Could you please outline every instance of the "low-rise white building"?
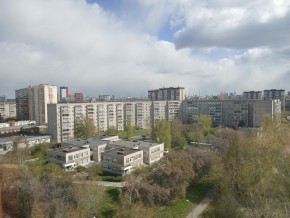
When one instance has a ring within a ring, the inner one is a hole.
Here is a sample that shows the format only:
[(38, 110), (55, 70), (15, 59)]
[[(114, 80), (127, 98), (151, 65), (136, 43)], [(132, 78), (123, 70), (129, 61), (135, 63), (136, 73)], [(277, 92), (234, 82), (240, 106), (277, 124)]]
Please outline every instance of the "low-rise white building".
[(143, 165), (143, 150), (136, 148), (123, 147), (119, 147), (102, 153), (102, 167), (103, 171), (114, 174), (122, 176), (126, 174), (130, 174), (133, 169), (135, 168)]
[(55, 163), (63, 167), (65, 171), (74, 169), (75, 167), (80, 166), (85, 166), (89, 164), (90, 162), (90, 150), (89, 146), (76, 147), (70, 146), (64, 146), (66, 147), (62, 147), (49, 150), (48, 155), (48, 161), (54, 163)]

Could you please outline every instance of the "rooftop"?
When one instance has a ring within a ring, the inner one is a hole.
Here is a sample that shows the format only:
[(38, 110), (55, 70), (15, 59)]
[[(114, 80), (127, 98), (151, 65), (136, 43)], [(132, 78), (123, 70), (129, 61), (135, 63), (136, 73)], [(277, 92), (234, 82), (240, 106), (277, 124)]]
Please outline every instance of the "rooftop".
[(88, 149), (88, 147), (79, 147), (67, 146), (63, 146), (65, 147), (61, 147), (48, 150), (51, 152), (64, 153), (68, 153), (77, 151), (81, 150)]
[(120, 147), (113, 149), (106, 152), (103, 154), (107, 154), (119, 156), (126, 156), (130, 154), (134, 154), (133, 153), (141, 151), (141, 150), (137, 148), (123, 147)]
[(110, 142), (108, 143), (111, 145), (122, 146), (130, 148), (134, 147), (145, 148), (153, 147), (154, 146), (159, 145), (159, 143), (155, 143), (143, 141), (135, 140), (130, 141), (128, 140), (118, 140), (120, 141)]

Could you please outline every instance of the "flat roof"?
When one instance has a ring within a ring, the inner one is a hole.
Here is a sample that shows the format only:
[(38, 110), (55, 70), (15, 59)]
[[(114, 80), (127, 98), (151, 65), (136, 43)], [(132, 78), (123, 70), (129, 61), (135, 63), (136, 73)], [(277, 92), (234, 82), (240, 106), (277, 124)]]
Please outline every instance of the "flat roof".
[(107, 144), (107, 141), (99, 139), (100, 138), (92, 138), (88, 139), (78, 139), (68, 140), (61, 143), (63, 145), (72, 145), (77, 146), (79, 147), (84, 145), (97, 146)]
[(119, 156), (124, 156), (135, 153), (143, 150), (127, 147), (120, 147), (113, 149), (105, 152), (104, 154), (103, 152), (104, 155), (107, 154)]
[[(25, 140), (30, 141), (44, 139), (52, 138), (51, 137), (50, 135), (44, 135), (42, 136), (25, 136)], [(10, 143), (14, 143), (12, 142), (18, 137), (20, 136), (10, 136), (12, 137), (8, 137), (0, 138), (0, 144)]]
[(57, 148), (51, 149), (49, 149), (49, 152), (53, 152), (64, 153), (68, 153), (77, 151), (86, 149), (90, 149), (87, 147), (77, 147), (69, 146), (66, 146)]
[(111, 145), (122, 146), (131, 148), (132, 147), (147, 148), (162, 144), (163, 143), (155, 143), (143, 141), (135, 140), (131, 141), (127, 140), (118, 140), (120, 141), (110, 142), (108, 143)]

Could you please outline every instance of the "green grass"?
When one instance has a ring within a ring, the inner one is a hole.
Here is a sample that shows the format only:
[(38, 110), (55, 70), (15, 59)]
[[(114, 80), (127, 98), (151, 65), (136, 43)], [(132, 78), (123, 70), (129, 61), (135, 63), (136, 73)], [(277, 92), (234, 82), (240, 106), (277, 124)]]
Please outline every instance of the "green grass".
[[(132, 136), (145, 135), (147, 135), (148, 131), (149, 130), (141, 129), (133, 129), (132, 134)], [(118, 131), (118, 136), (121, 138), (126, 138), (127, 136), (127, 132), (125, 131), (120, 131), (119, 133)]]
[(117, 188), (109, 188), (104, 192), (106, 192), (106, 196), (102, 204), (100, 211), (100, 217), (108, 218), (113, 217), (116, 212), (120, 206), (120, 192), (121, 190)]
[(205, 196), (209, 191), (213, 189), (215, 181), (211, 178), (206, 177), (194, 182), (188, 187), (186, 197), (189, 201), (195, 204), (199, 203)]
[(185, 198), (176, 200), (172, 202), (163, 208), (160, 212), (156, 214), (156, 218), (170, 217), (174, 218), (175, 217), (186, 217), (186, 216), (194, 207), (197, 204), (204, 198), (209, 191), (213, 189), (214, 185), (214, 180), (211, 178), (206, 177), (199, 180), (193, 182), (187, 189), (186, 197)]
[(157, 213), (155, 217), (158, 218), (169, 218), (182, 217), (186, 217), (186, 215), (190, 212), (193, 207), (194, 204), (189, 201), (188, 201), (185, 199), (179, 199), (177, 200), (176, 200), (167, 205), (161, 212)]

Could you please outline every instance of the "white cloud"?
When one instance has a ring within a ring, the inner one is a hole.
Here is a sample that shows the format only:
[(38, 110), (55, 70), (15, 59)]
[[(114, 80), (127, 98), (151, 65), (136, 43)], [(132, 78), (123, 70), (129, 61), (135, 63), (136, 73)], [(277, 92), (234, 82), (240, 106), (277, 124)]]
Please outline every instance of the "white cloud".
[[(96, 96), (100, 94), (113, 94), (119, 96), (146, 96), (148, 89), (166, 86), (185, 86), (187, 93), (200, 90), (208, 94), (224, 91), (271, 88), (287, 88), (287, 83), (282, 77), (288, 77), (289, 71), (289, 47), (283, 47), (289, 39), (287, 34), (289, 30), (285, 29), (282, 33), (274, 32), (263, 38), (272, 29), (279, 30), (289, 22), (289, 17), (286, 2), (278, 1), (274, 5), (270, 0), (263, 8), (276, 8), (271, 15), (265, 10), (263, 17), (257, 12), (260, 1), (237, 1), (215, 0), (203, 2), (186, 0), (178, 1), (169, 0), (155, 1), (140, 0), (136, 3), (131, 0), (123, 0), (126, 5), (121, 13), (108, 12), (96, 4), (88, 4), (83, 0), (36, 0), (20, 1), (14, 0), (0, 1), (0, 94), (9, 94), (12, 98), (15, 89), (26, 87), (30, 84), (46, 83), (58, 85), (67, 85), (71, 91), (84, 91), (87, 95)], [(156, 34), (168, 21), (175, 28), (182, 28), (176, 34), (176, 43), (159, 40)], [(240, 51), (238, 55), (233, 55), (206, 59), (220, 48), (225, 47), (230, 55), (234, 48), (250, 48)], [(247, 30), (257, 27), (262, 28), (259, 34)], [(137, 6), (136, 12), (128, 11), (133, 6)], [(244, 36), (251, 37), (248, 41), (242, 40)], [(272, 39), (282, 39), (274, 43)], [(176, 46), (184, 49), (176, 50)], [(194, 31), (194, 37), (190, 34)]]

